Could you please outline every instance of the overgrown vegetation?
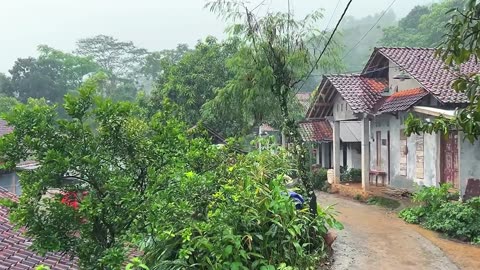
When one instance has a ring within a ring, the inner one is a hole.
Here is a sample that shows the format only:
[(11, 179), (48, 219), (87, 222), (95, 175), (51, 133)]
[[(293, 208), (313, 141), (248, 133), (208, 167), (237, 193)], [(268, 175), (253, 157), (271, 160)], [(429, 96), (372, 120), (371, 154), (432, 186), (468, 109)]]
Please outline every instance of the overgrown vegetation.
[(327, 178), (327, 169), (323, 168), (314, 168), (310, 173), (310, 177), (313, 184), (314, 189), (318, 190), (322, 190), (328, 185)]
[(449, 192), (451, 185), (445, 184), (440, 187), (423, 187), (413, 195), (413, 201), (419, 205), (402, 210), (399, 215), (401, 218), (410, 223), (419, 224), (426, 228), (444, 233), (448, 236), (462, 240), (480, 244), (480, 198), (476, 197), (464, 202), (458, 201), (458, 193), (453, 194)]
[[(10, 219), (18, 226), (25, 227), (27, 236), (35, 238), (31, 247), (39, 252), (66, 252), (78, 257), (81, 269), (118, 269), (131, 251), (142, 251), (146, 264), (152, 269), (222, 269), (226, 268), (241, 269), (282, 268), (314, 269), (327, 253), (323, 237), (330, 227), (342, 227), (327, 210), (318, 208), (317, 215), (312, 215), (307, 205), (298, 211), (288, 195), (283, 175), (295, 170), (291, 155), (282, 149), (268, 146), (265, 151), (254, 151), (247, 154), (239, 153), (232, 144), (218, 149), (200, 133), (195, 133), (175, 117), (173, 106), (166, 101), (162, 106), (163, 110), (152, 116), (138, 104), (130, 102), (115, 102), (97, 95), (97, 87), (106, 77), (96, 76), (82, 86), (77, 94), (66, 95), (64, 107), (69, 116), (68, 120), (58, 118), (56, 106), (47, 104), (45, 100), (29, 100), (28, 104), (19, 104), (5, 118), (15, 128), (14, 132), (0, 138), (0, 149), (5, 168), (13, 168), (19, 161), (33, 159), (40, 165), (37, 169), (23, 173), (20, 180), (23, 190), (19, 203), (8, 202), (11, 212)], [(64, 194), (76, 194), (76, 203), (64, 203)]]
[(361, 182), (361, 169), (352, 168), (348, 168), (348, 166), (341, 166), (340, 171), (340, 181), (343, 182)]

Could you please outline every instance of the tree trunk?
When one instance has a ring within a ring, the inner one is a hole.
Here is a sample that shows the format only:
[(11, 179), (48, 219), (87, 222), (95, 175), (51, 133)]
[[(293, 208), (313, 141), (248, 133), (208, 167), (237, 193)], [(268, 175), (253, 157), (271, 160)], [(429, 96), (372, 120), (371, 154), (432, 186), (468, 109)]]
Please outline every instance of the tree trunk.
[(308, 196), (309, 202), (309, 208), (312, 215), (317, 216), (317, 206), (316, 195), (314, 191), (312, 183), (308, 176), (308, 172), (306, 154), (306, 149), (300, 134), (297, 123), (295, 121), (290, 115), (288, 109), (288, 95), (289, 91), (285, 90), (282, 91), (280, 86), (278, 93), (280, 93), (280, 103), (282, 116), (284, 120), (284, 124), (283, 131), (285, 133), (286, 137), (293, 140), (293, 153), (296, 159), (297, 163), (297, 168), (299, 176), (304, 186)]

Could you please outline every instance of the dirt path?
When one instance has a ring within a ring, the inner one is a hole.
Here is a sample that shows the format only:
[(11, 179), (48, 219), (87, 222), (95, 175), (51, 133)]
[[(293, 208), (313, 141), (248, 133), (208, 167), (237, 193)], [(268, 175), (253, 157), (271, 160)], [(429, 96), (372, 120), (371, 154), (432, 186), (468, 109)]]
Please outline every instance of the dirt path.
[(402, 270), (415, 269), (442, 269), (480, 269), (480, 248), (440, 238), (437, 234), (403, 222), (393, 213), (389, 213), (383, 208), (367, 205), (335, 195), (323, 193), (317, 193), (319, 204), (323, 206), (336, 204), (335, 209), (339, 212), (338, 218), (345, 226), (344, 230), (337, 232), (338, 237), (334, 244), (335, 255), (332, 270), (346, 270), (359, 269), (363, 270), (388, 269)]

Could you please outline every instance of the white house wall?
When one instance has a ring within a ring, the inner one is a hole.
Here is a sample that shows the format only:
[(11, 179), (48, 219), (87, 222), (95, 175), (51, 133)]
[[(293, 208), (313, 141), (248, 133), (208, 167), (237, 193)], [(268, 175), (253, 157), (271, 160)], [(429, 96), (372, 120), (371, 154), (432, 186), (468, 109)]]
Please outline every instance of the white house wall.
[(353, 114), (353, 113), (350, 106), (344, 101), (340, 95), (337, 95), (335, 99), (334, 100), (333, 111), (334, 121), (350, 120), (357, 119)]
[(459, 160), (459, 172), (460, 188), (463, 195), (469, 178), (480, 179), (480, 142), (478, 141), (474, 142), (474, 144), (470, 143), (468, 140), (464, 140), (464, 135), (460, 133), (459, 140), (459, 153), (460, 151)]
[[(415, 134), (407, 138), (407, 162), (406, 175), (401, 175), (400, 164), (401, 155), (400, 132), (404, 127), (403, 123), (407, 113), (400, 113), (398, 117), (391, 115), (381, 115), (374, 118), (371, 122), (370, 145), (371, 156), (370, 161), (370, 168), (388, 173), (388, 147), (387, 132), (390, 131), (390, 185), (394, 187), (411, 189), (416, 185), (421, 185), (432, 186), (436, 185), (437, 180), (439, 156), (438, 146), (439, 144), (439, 137), (435, 134), (431, 135), (427, 134), (423, 136), (424, 147), (423, 178), (417, 178), (417, 160), (416, 143), (417, 139)], [(376, 132), (381, 130), (381, 140), (387, 140), (387, 145), (381, 145), (381, 163), (379, 168), (377, 165), (377, 153)]]
[(396, 76), (402, 74), (401, 70), (396, 64), (391, 61), (389, 61), (389, 91), (388, 95), (394, 94), (396, 87), (398, 87), (398, 91), (406, 90), (421, 87), (421, 85), (414, 79), (413, 78), (404, 80), (402, 81), (398, 79), (392, 79)]

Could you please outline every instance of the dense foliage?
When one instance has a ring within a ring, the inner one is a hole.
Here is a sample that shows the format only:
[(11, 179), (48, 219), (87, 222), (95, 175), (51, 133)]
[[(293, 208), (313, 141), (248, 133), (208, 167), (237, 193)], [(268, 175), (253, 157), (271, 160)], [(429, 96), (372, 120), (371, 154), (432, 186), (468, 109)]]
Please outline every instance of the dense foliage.
[(196, 124), (201, 120), (203, 111), (205, 121), (216, 130), (228, 135), (234, 135), (238, 129), (235, 129), (235, 123), (239, 121), (225, 115), (220, 115), (208, 112), (202, 107), (208, 102), (212, 100), (216, 95), (219, 88), (223, 88), (232, 77), (232, 73), (227, 69), (227, 60), (237, 51), (236, 42), (232, 40), (228, 40), (224, 42), (218, 42), (214, 37), (207, 37), (205, 40), (198, 43), (195, 48), (187, 52), (176, 60), (169, 58), (164, 59), (161, 63), (163, 72), (158, 76), (156, 88), (152, 94), (152, 100), (157, 110), (163, 99), (167, 98), (176, 103), (181, 111), (186, 122), (192, 126)]
[(449, 191), (451, 185), (445, 184), (440, 187), (424, 187), (414, 194), (413, 201), (420, 205), (404, 209), (400, 213), (400, 217), (410, 223), (420, 224), (426, 228), (444, 233), (451, 237), (480, 244), (480, 198), (476, 197), (464, 202), (458, 201), (458, 194), (451, 194)]
[(397, 26), (392, 26), (384, 29), (384, 36), (381, 40), (380, 43), (385, 46), (432, 47), (435, 47), (439, 45), (445, 35), (447, 30), (444, 26), (451, 16), (448, 12), (452, 9), (462, 7), (464, 0), (444, 0), (439, 3), (435, 3), (427, 6), (417, 6), (412, 9), (408, 15), (400, 20)]
[(32, 247), (39, 252), (53, 251), (69, 253), (78, 257), (81, 269), (117, 269), (126, 259), (127, 254), (140, 252), (144, 254), (147, 265), (155, 269), (222, 269), (227, 265), (240, 269), (283, 266), (304, 269), (314, 268), (326, 253), (323, 237), (330, 226), (340, 227), (330, 214), (319, 209), (317, 217), (310, 214), (308, 208), (298, 211), (289, 197), (282, 176), (292, 170), (292, 159), (286, 151), (269, 147), (260, 152), (240, 154), (230, 147), (219, 148), (213, 145), (200, 133), (192, 133), (185, 124), (174, 117), (172, 105), (165, 101), (161, 111), (150, 117), (146, 111), (135, 103), (113, 101), (96, 95), (96, 87), (106, 79), (102, 76), (95, 76), (84, 84), (76, 94), (66, 95), (64, 107), (69, 116), (68, 120), (58, 118), (55, 106), (48, 105), (45, 100), (29, 100), (27, 104), (18, 104), (6, 118), (10, 125), (15, 126), (14, 132), (0, 138), (0, 149), (5, 168), (13, 168), (19, 161), (33, 159), (41, 165), (36, 169), (22, 173), (20, 180), (23, 190), (18, 204), (10, 202), (12, 222), (26, 228), (27, 235), (35, 238)]
[(316, 169), (312, 169), (310, 173), (310, 177), (313, 184), (313, 188), (317, 190), (322, 190), (327, 186), (328, 182), (327, 173), (327, 169), (325, 168), (314, 168)]

